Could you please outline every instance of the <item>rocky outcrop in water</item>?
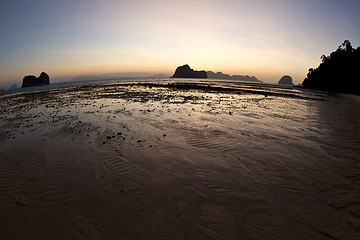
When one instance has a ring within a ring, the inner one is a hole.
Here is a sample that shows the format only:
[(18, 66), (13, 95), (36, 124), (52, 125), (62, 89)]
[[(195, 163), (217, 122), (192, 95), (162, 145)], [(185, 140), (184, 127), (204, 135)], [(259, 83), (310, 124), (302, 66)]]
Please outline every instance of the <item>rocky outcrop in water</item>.
[(44, 72), (42, 72), (38, 78), (40, 85), (48, 85), (50, 82), (49, 75)]
[(30, 75), (26, 76), (23, 79), (22, 88), (34, 86), (38, 86), (39, 84), (38, 85), (38, 80), (36, 76)]
[(42, 72), (39, 77), (38, 77), (31, 75), (25, 76), (23, 79), (22, 88), (29, 87), (37, 86), (48, 85), (50, 82), (49, 75), (44, 72)]
[(287, 85), (293, 86), (292, 77), (287, 75), (283, 76), (279, 81), (278, 84)]
[(173, 78), (207, 78), (207, 74), (206, 71), (202, 70), (203, 71), (196, 71), (190, 68), (190, 66), (186, 64), (187, 65), (179, 66), (172, 77)]

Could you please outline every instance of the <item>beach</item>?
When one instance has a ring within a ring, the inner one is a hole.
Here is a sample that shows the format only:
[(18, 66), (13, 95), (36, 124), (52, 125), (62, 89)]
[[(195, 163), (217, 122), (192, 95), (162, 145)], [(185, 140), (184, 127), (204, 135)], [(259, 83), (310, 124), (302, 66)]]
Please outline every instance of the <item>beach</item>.
[(319, 92), (300, 89), (275, 87), (270, 85), (214, 83), (140, 83), (79, 86), (5, 96), (0, 98), (0, 239), (355, 239), (360, 239), (360, 96)]

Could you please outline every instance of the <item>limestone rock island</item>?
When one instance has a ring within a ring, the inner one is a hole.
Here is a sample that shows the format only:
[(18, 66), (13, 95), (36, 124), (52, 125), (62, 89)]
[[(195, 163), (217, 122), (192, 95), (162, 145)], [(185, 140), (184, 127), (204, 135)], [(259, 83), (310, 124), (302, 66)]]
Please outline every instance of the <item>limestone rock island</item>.
[(190, 68), (190, 66), (186, 64), (187, 65), (179, 66), (172, 77), (173, 78), (207, 78), (207, 72), (203, 70), (201, 71), (196, 71)]
[(287, 75), (283, 76), (279, 81), (278, 84), (287, 85), (293, 86), (292, 77)]
[(25, 76), (23, 79), (22, 88), (36, 86), (48, 85), (50, 82), (49, 75), (44, 72), (42, 72), (39, 77), (36, 77), (32, 75)]

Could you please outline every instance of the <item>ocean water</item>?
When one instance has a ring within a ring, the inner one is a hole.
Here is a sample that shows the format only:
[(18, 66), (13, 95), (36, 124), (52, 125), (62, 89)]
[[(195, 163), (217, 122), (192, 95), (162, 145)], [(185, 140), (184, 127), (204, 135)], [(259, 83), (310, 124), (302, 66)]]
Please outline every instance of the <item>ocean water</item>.
[[(253, 83), (226, 80), (218, 79), (143, 79), (145, 78), (137, 79), (131, 79), (121, 78), (123, 79), (88, 80), (76, 81), (72, 81), (56, 83), (52, 83), (48, 85), (23, 88), (19, 88), (14, 90), (6, 91), (5, 95), (16, 94), (20, 93), (29, 92), (46, 91), (54, 89), (66, 88), (84, 86), (102, 85), (111, 84), (137, 83), (149, 83), (151, 82), (164, 83), (185, 82), (190, 83), (194, 82), (211, 83), (231, 83), (239, 85), (247, 86), (247, 85), (251, 86), (264, 85), (271, 86), (280, 87), (280, 85)], [(286, 88), (286, 85), (282, 85), (283, 88)]]

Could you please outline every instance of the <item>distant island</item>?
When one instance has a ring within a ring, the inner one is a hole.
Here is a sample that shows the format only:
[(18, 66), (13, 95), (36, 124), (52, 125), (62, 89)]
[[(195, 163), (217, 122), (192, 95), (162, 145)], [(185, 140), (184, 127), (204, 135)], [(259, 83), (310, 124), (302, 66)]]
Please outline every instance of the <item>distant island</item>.
[(253, 76), (251, 77), (247, 75), (233, 75), (225, 74), (221, 72), (216, 73), (212, 71), (203, 71), (205, 70), (199, 71), (194, 70), (187, 64), (185, 64), (185, 65), (177, 67), (177, 68), (172, 78), (192, 78), (217, 79), (232, 80), (241, 81), (258, 82), (262, 82), (255, 77)]
[(18, 87), (15, 83), (13, 84), (6, 90), (11, 91), (18, 89)]
[(278, 84), (285, 85), (293, 86), (292, 77), (287, 75), (283, 76), (279, 81)]
[(207, 78), (207, 74), (206, 71), (202, 70), (203, 71), (196, 71), (190, 68), (191, 67), (187, 64), (185, 64), (185, 65), (177, 67), (177, 68), (172, 78), (201, 78), (205, 79)]
[(302, 84), (304, 88), (328, 91), (331, 92), (348, 93), (360, 95), (360, 46), (356, 49), (353, 48), (349, 40), (345, 40), (337, 49), (334, 53), (333, 51), (329, 56), (321, 55), (322, 62), (317, 69), (310, 68), (308, 73)]
[(44, 72), (42, 72), (39, 77), (38, 77), (31, 75), (25, 76), (23, 79), (22, 88), (29, 87), (38, 86), (47, 85), (51, 82), (50, 81), (49, 75)]
[(217, 73), (210, 71), (208, 71), (207, 74), (209, 79), (218, 79), (235, 80), (241, 81), (258, 82), (263, 82), (257, 79), (257, 78), (253, 76), (251, 77), (247, 75), (234, 75), (224, 74), (221, 72), (217, 72)]

